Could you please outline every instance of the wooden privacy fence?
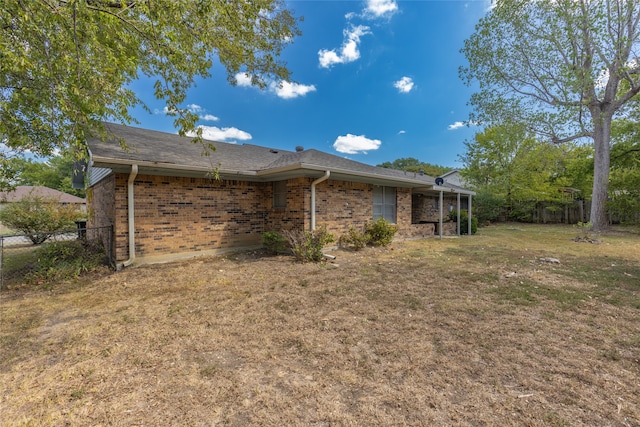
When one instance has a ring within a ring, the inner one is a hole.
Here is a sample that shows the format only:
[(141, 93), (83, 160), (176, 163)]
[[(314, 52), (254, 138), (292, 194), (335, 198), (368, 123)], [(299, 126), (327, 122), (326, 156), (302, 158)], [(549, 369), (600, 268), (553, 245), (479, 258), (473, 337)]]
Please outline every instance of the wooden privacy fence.
[(556, 223), (575, 224), (579, 222), (589, 222), (591, 205), (591, 201), (587, 200), (575, 200), (569, 203), (557, 204), (559, 203), (539, 202), (536, 205), (532, 215), (533, 222), (538, 223)]

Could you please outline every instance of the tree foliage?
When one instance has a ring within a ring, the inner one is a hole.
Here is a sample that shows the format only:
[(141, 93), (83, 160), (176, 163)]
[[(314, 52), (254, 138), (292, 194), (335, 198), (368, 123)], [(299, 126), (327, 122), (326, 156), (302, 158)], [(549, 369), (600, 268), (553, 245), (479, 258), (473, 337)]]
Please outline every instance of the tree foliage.
[(612, 150), (610, 185), (610, 211), (616, 215), (621, 222), (640, 223), (640, 122), (636, 116), (640, 115), (640, 111), (636, 110), (634, 114), (623, 120), (614, 121), (612, 128), (612, 139), (614, 143)]
[(582, 197), (588, 189), (588, 168), (591, 150), (589, 146), (568, 143), (564, 145), (555, 145), (539, 140), (522, 125), (512, 123), (489, 127), (475, 136), (473, 141), (465, 142), (466, 152), (460, 157), (465, 167), (462, 172), (463, 177), (477, 191), (476, 208), (481, 215), (481, 220), (495, 220), (502, 210), (512, 219), (523, 219), (530, 216), (530, 210), (539, 202), (563, 202), (563, 190), (568, 187), (579, 189)]
[(634, 0), (540, 0), (534, 1), (498, 0), (495, 7), (479, 23), (474, 34), (467, 40), (462, 50), (469, 62), (468, 67), (461, 68), (461, 77), (469, 84), (474, 81), (479, 82), (479, 91), (473, 95), (471, 101), (475, 111), (469, 119), (486, 124), (504, 121), (518, 122), (555, 143), (592, 138), (594, 150), (594, 173), (591, 218), (595, 229), (607, 228), (606, 206), (610, 167), (610, 146), (611, 124), (613, 117), (628, 112), (629, 102), (640, 92), (640, 61), (636, 58), (640, 41), (640, 3)]
[(44, 242), (55, 233), (64, 230), (69, 230), (75, 226), (74, 222), (82, 218), (83, 214), (75, 206), (60, 204), (57, 200), (35, 195), (28, 195), (15, 202), (9, 203), (0, 211), (0, 220), (4, 225), (25, 235), (36, 245)]
[[(299, 35), (298, 20), (281, 0), (256, 0), (247, 2), (200, 0), (115, 1), (111, 0), (4, 0), (0, 13), (0, 135), (4, 144), (15, 151), (28, 150), (37, 156), (48, 156), (58, 149), (71, 146), (78, 155), (84, 154), (85, 142), (88, 135), (106, 135), (102, 121), (134, 122), (129, 109), (143, 103), (128, 85), (142, 75), (154, 79), (155, 96), (164, 101), (181, 135), (194, 130), (198, 116), (184, 108), (187, 92), (197, 77), (208, 78), (216, 58), (224, 67), (229, 81), (233, 84), (237, 73), (244, 72), (251, 77), (253, 84), (264, 87), (269, 79), (289, 80), (290, 74), (284, 63), (277, 59), (283, 48)], [(7, 153), (0, 157), (5, 167)]]
[(36, 161), (32, 159), (14, 158), (10, 162), (17, 172), (14, 179), (15, 185), (42, 186), (54, 189), (83, 198), (85, 197), (85, 193), (84, 189), (77, 189), (72, 187), (72, 180), (74, 156), (68, 152), (58, 156), (53, 156), (45, 162)]
[(389, 161), (376, 165), (380, 167), (406, 171), (418, 173), (422, 170), (426, 175), (437, 177), (451, 170), (451, 168), (443, 166), (426, 163), (412, 157), (400, 158), (390, 162)]
[(477, 218), (480, 224), (485, 224), (498, 221), (506, 204), (505, 199), (501, 196), (492, 192), (490, 188), (484, 187), (477, 191), (473, 203), (473, 218)]

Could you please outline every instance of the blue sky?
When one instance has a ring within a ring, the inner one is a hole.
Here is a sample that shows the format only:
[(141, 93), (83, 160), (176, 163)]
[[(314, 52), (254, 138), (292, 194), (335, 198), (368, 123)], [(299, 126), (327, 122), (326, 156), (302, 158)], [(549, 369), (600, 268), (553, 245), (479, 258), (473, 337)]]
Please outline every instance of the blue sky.
[[(219, 64), (215, 64), (210, 78), (199, 81), (189, 93), (185, 106), (199, 113), (205, 137), (218, 141), (242, 144), (247, 143), (293, 151), (298, 146), (313, 148), (373, 165), (403, 157), (414, 157), (425, 162), (453, 167), (462, 167), (457, 156), (464, 153), (464, 140), (470, 140), (479, 129), (462, 125), (469, 113), (468, 101), (474, 89), (465, 86), (458, 76), (458, 68), (467, 62), (459, 50), (489, 6), (489, 1), (419, 0), (287, 1), (287, 6), (305, 19), (299, 24), (303, 34), (287, 47), (282, 56), (292, 74), (292, 82), (274, 82), (263, 91), (247, 85), (245, 75), (238, 75), (238, 86), (227, 84), (225, 69)], [(166, 116), (164, 104), (154, 98), (150, 81), (140, 80), (131, 86), (154, 113), (136, 109), (134, 115), (141, 127), (175, 133), (171, 117)]]

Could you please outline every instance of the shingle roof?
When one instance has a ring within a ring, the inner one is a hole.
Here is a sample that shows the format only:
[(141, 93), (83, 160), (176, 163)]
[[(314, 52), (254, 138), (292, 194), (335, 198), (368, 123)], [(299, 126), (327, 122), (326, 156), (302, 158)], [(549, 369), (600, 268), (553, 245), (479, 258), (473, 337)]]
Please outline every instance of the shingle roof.
[(360, 173), (390, 178), (407, 179), (411, 178), (422, 181), (425, 184), (434, 185), (435, 178), (425, 175), (420, 175), (415, 173), (385, 168), (377, 167), (319, 151), (314, 149), (306, 150), (305, 151), (287, 154), (282, 156), (269, 165), (266, 170), (280, 168), (295, 165), (312, 165), (345, 171), (350, 171), (356, 174)]
[[(217, 167), (221, 176), (228, 178), (237, 175), (243, 175), (245, 179), (264, 180), (284, 179), (294, 176), (321, 176), (325, 170), (330, 170), (332, 177), (360, 182), (386, 183), (417, 188), (433, 188), (434, 178), (426, 175), (377, 167), (358, 162), (338, 156), (312, 149), (294, 152), (248, 144), (235, 144), (205, 141), (216, 149), (208, 156), (202, 156), (203, 146), (192, 142), (190, 138), (182, 137), (178, 135), (113, 124), (106, 124), (107, 130), (116, 137), (104, 142), (94, 138), (88, 141), (94, 167), (118, 169), (118, 166), (137, 164), (142, 168), (153, 173), (166, 173), (170, 170), (186, 173), (186, 171), (203, 173)], [(128, 151), (123, 150), (116, 138), (121, 138), (128, 147)]]
[(12, 191), (4, 192), (0, 192), (0, 202), (15, 202), (26, 196), (35, 196), (54, 199), (65, 204), (82, 204), (86, 203), (85, 199), (57, 190), (42, 186), (18, 186)]
[[(93, 158), (129, 161), (126, 163), (145, 162), (156, 163), (160, 165), (176, 165), (189, 166), (195, 168), (204, 168), (219, 167), (226, 170), (257, 170), (261, 169), (278, 158), (278, 152), (269, 148), (246, 144), (242, 145), (208, 141), (216, 150), (209, 156), (203, 156), (203, 146), (192, 142), (191, 138), (178, 136), (180, 135), (114, 124), (105, 124), (107, 131), (116, 137), (103, 142), (96, 138), (89, 139), (88, 143)], [(117, 138), (121, 138), (127, 145), (128, 151), (123, 150)]]

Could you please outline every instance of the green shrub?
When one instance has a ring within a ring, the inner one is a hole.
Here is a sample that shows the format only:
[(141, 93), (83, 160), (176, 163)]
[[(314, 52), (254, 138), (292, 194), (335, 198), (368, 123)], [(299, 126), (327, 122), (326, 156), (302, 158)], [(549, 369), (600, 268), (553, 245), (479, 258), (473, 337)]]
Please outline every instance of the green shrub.
[(391, 243), (395, 234), (398, 230), (398, 226), (392, 224), (381, 217), (371, 223), (367, 223), (365, 227), (365, 233), (368, 237), (368, 242), (375, 246), (385, 246)]
[(0, 220), (4, 225), (25, 235), (36, 245), (43, 243), (56, 232), (63, 230), (72, 229), (75, 227), (75, 221), (81, 219), (83, 214), (75, 207), (70, 205), (62, 205), (57, 200), (33, 195), (27, 195), (16, 202), (7, 204), (5, 208), (0, 211)]
[(474, 217), (478, 218), (479, 224), (485, 224), (498, 221), (501, 213), (507, 204), (504, 197), (492, 193), (486, 189), (480, 189), (477, 193), (473, 200), (474, 212)]
[(262, 234), (262, 241), (265, 248), (270, 252), (274, 254), (282, 253), (287, 251), (287, 242), (284, 236), (277, 232), (273, 231), (269, 231)]
[(320, 262), (323, 258), (322, 249), (328, 244), (334, 242), (334, 236), (328, 232), (326, 226), (317, 227), (315, 231), (299, 231), (283, 230), (282, 233), (288, 242), (297, 260), (301, 262)]
[(69, 241), (51, 242), (41, 246), (35, 251), (35, 255), (37, 262), (33, 264), (32, 269), (26, 276), (28, 282), (32, 283), (51, 282), (59, 282), (77, 278), (82, 274), (96, 269), (100, 266), (105, 265), (107, 260), (103, 246), (97, 241), (75, 240)]
[[(460, 234), (469, 234), (468, 227), (469, 229), (468, 213), (466, 209), (462, 209), (464, 210), (460, 210)], [(471, 234), (476, 234), (478, 226), (478, 219), (475, 217), (471, 217)], [(457, 212), (456, 217), (457, 219)]]
[(340, 237), (339, 243), (341, 247), (351, 248), (356, 251), (357, 251), (363, 248), (369, 243), (370, 237), (365, 231), (360, 231), (356, 230), (352, 225), (347, 232)]

